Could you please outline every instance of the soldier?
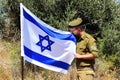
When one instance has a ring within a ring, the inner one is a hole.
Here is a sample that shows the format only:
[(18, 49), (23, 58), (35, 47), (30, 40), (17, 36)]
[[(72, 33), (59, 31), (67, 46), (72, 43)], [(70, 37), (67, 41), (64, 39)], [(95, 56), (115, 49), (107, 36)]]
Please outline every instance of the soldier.
[(75, 36), (77, 40), (77, 45), (76, 43), (77, 47), (75, 57), (76, 61), (77, 73), (77, 79), (80, 80), (94, 80), (94, 73), (95, 75), (94, 68), (95, 58), (99, 57), (98, 56), (98, 50), (96, 46), (96, 40), (90, 35), (83, 30), (82, 22), (84, 21), (80, 18), (78, 18), (74, 20), (69, 23), (69, 26), (70, 30)]

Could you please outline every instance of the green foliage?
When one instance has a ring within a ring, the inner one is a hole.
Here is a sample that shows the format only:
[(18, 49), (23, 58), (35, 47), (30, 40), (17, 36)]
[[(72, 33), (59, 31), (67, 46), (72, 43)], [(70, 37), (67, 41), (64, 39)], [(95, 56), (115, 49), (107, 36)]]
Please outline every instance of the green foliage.
[(0, 31), (2, 29), (5, 24), (5, 20), (7, 15), (5, 12), (6, 12), (6, 8), (7, 0), (2, 1), (4, 0), (0, 0), (0, 4), (1, 2), (0, 7)]
[(103, 55), (104, 45), (105, 40), (103, 39), (98, 38), (99, 45), (98, 46), (99, 52), (99, 56), (104, 57)]

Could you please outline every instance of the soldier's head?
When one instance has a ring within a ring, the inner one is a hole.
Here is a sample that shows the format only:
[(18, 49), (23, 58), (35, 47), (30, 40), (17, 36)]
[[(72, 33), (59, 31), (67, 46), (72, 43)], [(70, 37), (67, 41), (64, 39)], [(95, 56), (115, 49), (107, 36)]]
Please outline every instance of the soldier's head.
[(83, 20), (81, 18), (77, 18), (77, 19), (72, 20), (74, 21), (69, 22), (69, 26), (70, 30), (74, 35), (79, 36), (80, 34), (83, 30), (82, 26), (83, 28), (82, 24)]

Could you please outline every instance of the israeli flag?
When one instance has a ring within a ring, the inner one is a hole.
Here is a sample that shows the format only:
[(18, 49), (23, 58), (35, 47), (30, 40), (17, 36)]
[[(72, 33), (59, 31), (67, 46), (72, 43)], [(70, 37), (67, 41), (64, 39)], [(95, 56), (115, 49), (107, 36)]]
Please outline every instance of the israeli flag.
[(56, 71), (56, 72), (67, 73), (68, 70), (74, 58), (74, 54), (76, 53), (76, 40), (74, 36), (69, 32), (58, 30), (45, 23), (34, 15), (34, 14), (29, 11), (26, 7), (22, 5), (22, 3), (20, 4), (20, 8), (21, 16), (20, 14), (21, 22), (21, 54), (25, 60), (38, 66), (51, 70)]

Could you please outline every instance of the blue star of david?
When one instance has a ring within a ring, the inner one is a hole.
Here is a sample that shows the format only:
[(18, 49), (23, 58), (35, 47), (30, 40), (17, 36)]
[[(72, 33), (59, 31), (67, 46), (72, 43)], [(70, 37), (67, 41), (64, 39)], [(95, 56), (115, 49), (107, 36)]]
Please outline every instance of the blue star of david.
[[(44, 37), (40, 35), (39, 36), (39, 42), (38, 42), (35, 44), (41, 47), (41, 52), (45, 51), (43, 50), (47, 50), (51, 51), (51, 45), (55, 42), (51, 40), (50, 40), (48, 35), (44, 36)], [(45, 43), (46, 41), (46, 45)]]

